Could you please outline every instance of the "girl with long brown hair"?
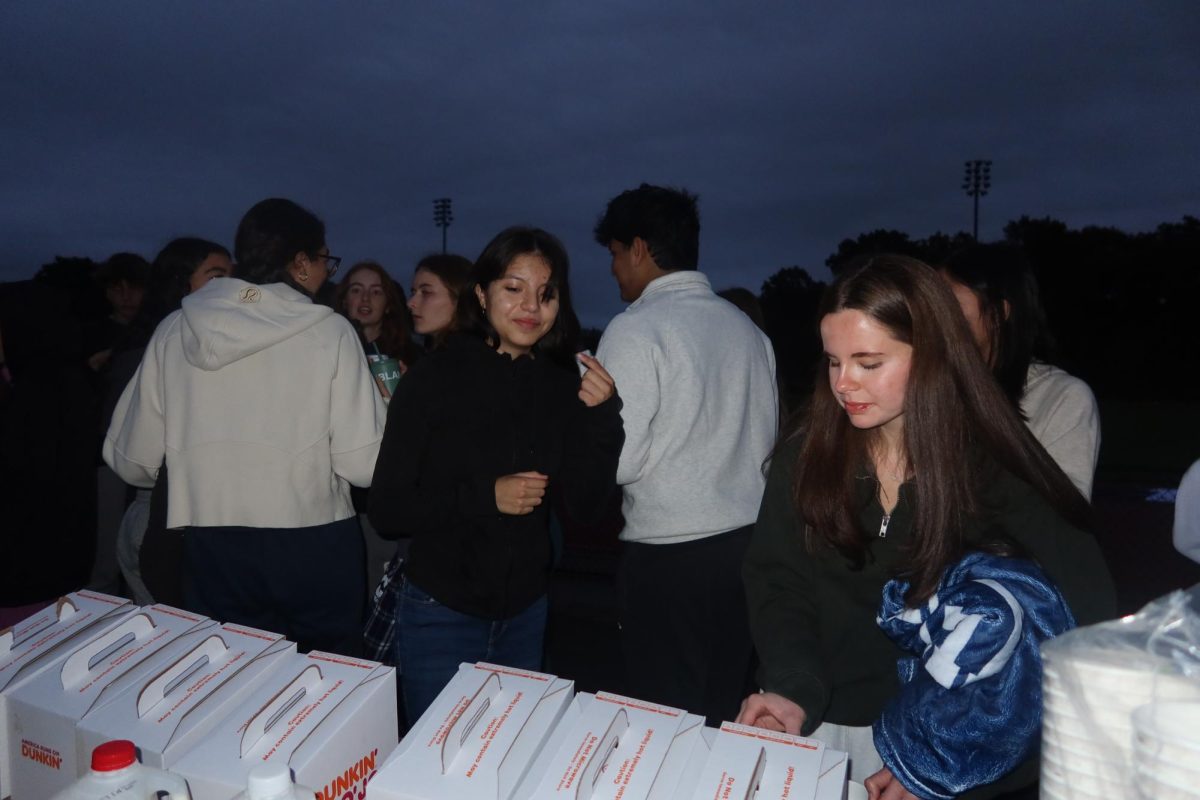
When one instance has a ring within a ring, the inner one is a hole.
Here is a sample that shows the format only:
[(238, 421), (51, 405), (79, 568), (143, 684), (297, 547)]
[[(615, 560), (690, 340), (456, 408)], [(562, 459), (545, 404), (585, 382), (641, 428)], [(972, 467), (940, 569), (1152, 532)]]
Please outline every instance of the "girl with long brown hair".
[(416, 361), (420, 352), (409, 332), (409, 317), (403, 290), (377, 261), (362, 261), (352, 266), (339, 285), (334, 296), (334, 307), (354, 323), (360, 333), (366, 352), (381, 357), (388, 357), (398, 360), (402, 373)]
[(944, 573), (972, 550), (1000, 547), (1032, 556), (1062, 592), (1080, 625), (1114, 614), (1112, 582), (1089, 526), (1089, 506), (1026, 428), (981, 359), (950, 289), (929, 266), (908, 257), (877, 256), (843, 272), (827, 291), (818, 314), (825, 356), (808, 409), (777, 449), (744, 571), (753, 636), (761, 659), (760, 693), (746, 699), (739, 722), (818, 737), (851, 754), (853, 774), (860, 780), (880, 766), (869, 728), (898, 689), (896, 666), (901, 652), (875, 624), (884, 585), (895, 578), (907, 583), (906, 605), (922, 607), (934, 594)]

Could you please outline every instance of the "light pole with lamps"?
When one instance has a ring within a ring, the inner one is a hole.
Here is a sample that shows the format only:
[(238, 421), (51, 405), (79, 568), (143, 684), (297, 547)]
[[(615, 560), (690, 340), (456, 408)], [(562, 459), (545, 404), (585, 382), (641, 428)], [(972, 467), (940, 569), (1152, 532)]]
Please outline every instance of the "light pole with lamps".
[(990, 173), (992, 162), (988, 160), (967, 160), (965, 164), (965, 170), (962, 188), (973, 200), (974, 211), (973, 218), (973, 238), (978, 241), (979, 197), (987, 195), (990, 185)]
[(433, 200), (434, 210), (434, 221), (436, 226), (441, 227), (442, 231), (442, 253), (445, 254), (447, 250), (447, 229), (452, 222), (453, 218), (451, 207), (452, 202), (451, 198), (439, 198)]

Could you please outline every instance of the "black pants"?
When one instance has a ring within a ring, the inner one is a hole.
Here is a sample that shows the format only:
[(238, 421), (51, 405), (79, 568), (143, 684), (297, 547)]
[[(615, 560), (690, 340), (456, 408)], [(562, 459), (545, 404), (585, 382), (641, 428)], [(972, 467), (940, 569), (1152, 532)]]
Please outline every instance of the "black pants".
[(284, 634), (302, 653), (314, 649), (358, 657), (362, 651), (364, 547), (356, 516), (326, 525), (294, 529), (272, 529), (237, 527), (189, 528), (184, 537), (184, 593), (187, 609), (219, 620)]
[(734, 719), (751, 682), (753, 651), (740, 567), (750, 540), (752, 525), (726, 533), (678, 544), (624, 543), (617, 578), (622, 650), (626, 673), (626, 692), (632, 697), (678, 708), (705, 716), (710, 726)]

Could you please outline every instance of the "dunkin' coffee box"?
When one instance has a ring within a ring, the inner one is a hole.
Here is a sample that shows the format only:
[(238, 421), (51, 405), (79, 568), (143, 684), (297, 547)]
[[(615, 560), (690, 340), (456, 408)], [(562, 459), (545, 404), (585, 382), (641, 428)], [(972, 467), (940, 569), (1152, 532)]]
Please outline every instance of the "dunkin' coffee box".
[(135, 609), (126, 599), (82, 589), (64, 596), (40, 612), (0, 632), (0, 799), (11, 795), (12, 754), (15, 749), (19, 758), (20, 747), (11, 748), (8, 740), (7, 693), (64, 658), (72, 641), (81, 641), (80, 637), (97, 635)]
[(313, 788), (319, 800), (339, 800), (363, 797), (368, 781), (395, 747), (398, 737), (395, 670), (379, 663), (316, 651), (306, 654), (287, 654), (237, 707), (208, 730), (200, 743), (180, 756), (170, 769), (187, 780), (194, 800), (228, 800), (246, 789), (248, 774), (253, 767), (264, 764), (287, 764), (297, 784)]
[(579, 695), (553, 735), (551, 747), (556, 751), (547, 763), (540, 760), (536, 768), (540, 776), (535, 786), (525, 796), (538, 800), (573, 800), (584, 797), (594, 800), (645, 800), (653, 795), (670, 798), (692, 751), (700, 740), (704, 719), (681, 710), (606, 693)]
[[(818, 795), (818, 789), (834, 788), (836, 798), (843, 798), (845, 789), (845, 754), (839, 753), (826, 763), (824, 743), (811, 739), (725, 722), (713, 738), (706, 763), (691, 795), (692, 800), (709, 800), (713, 798), (754, 797), (760, 800), (823, 800), (828, 796), (823, 792)], [(831, 779), (822, 783), (822, 775), (832, 775)]]
[(461, 665), (454, 676), (367, 787), (367, 800), (507, 800), (521, 795), (516, 791), (573, 698), (573, 683), (550, 675), (483, 663)]
[(120, 679), (176, 639), (197, 627), (216, 624), (204, 617), (166, 606), (158, 605), (137, 609), (97, 636), (74, 639), (64, 658), (7, 693), (7, 733), (13, 758), (11, 793), (16, 799), (49, 797), (74, 782), (90, 765), (78, 758), (75, 727), (87, 714), (113, 700), (121, 692)]
[(114, 700), (84, 716), (77, 727), (77, 748), (81, 763), (87, 763), (93, 748), (109, 740), (128, 739), (137, 743), (141, 764), (167, 770), (223, 718), (236, 709), (290, 655), (294, 654), (297, 646), (280, 635), (229, 623), (200, 628), (173, 641), (159, 655), (113, 684), (120, 691)]

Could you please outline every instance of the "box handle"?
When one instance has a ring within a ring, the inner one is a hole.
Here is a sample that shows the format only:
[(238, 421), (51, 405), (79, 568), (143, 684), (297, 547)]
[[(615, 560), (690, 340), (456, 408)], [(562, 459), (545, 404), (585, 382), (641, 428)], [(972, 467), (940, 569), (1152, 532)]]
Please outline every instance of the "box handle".
[(66, 596), (62, 596), (57, 602), (57, 612), (58, 622), (62, 623), (78, 613), (78, 608), (74, 601)]
[(765, 748), (760, 747), (759, 752), (753, 772), (745, 794), (745, 800), (752, 800), (758, 796), (761, 780), (766, 768), (766, 760)]
[(481, 719), (501, 692), (501, 682), (499, 673), (489, 671), (487, 676), (467, 705), (454, 721), (442, 742), (441, 757), (442, 775), (446, 774), (465, 742)]
[(314, 664), (308, 666), (294, 679), (282, 689), (261, 709), (249, 721), (241, 740), (239, 757), (244, 757), (265, 734), (268, 729), (285, 713), (307, 694), (315, 691), (323, 680), (319, 666)]
[(576, 800), (588, 800), (592, 795), (604, 769), (612, 754), (618, 748), (620, 739), (629, 728), (628, 713), (624, 708), (618, 708), (612, 717), (605, 733), (590, 758), (587, 766), (584, 770), (576, 787)]
[(155, 629), (154, 622), (143, 612), (131, 617), (70, 655), (65, 661), (61, 671), (61, 681), (64, 689), (77, 683), (87, 676), (97, 661), (131, 641), (145, 637)]
[(203, 666), (216, 660), (230, 650), (220, 636), (215, 634), (207, 638), (145, 685), (139, 694), (137, 702), (137, 713), (139, 718), (143, 717), (156, 705), (162, 701), (170, 689), (181, 680)]

